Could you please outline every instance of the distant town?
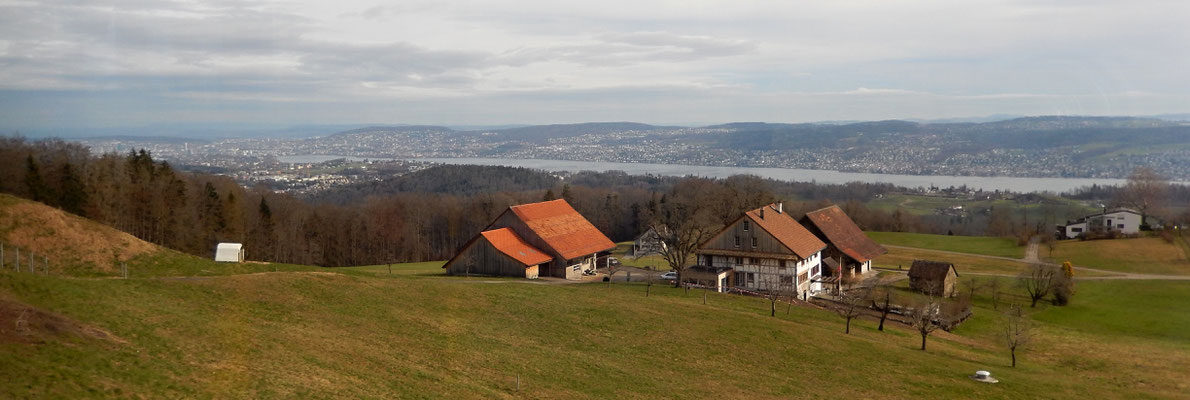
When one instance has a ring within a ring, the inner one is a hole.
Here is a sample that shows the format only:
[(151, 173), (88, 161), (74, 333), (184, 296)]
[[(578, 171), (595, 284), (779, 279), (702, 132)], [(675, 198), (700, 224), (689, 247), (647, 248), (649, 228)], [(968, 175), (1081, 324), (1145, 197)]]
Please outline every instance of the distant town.
[[(791, 168), (891, 174), (926, 175), (1091, 178), (1123, 178), (1139, 166), (1149, 166), (1172, 180), (1190, 181), (1190, 144), (1181, 139), (1190, 131), (1189, 123), (1135, 118), (1071, 117), (1039, 117), (980, 124), (921, 124), (899, 121), (839, 125), (742, 123), (693, 128), (624, 123), (604, 123), (538, 126), (485, 131), (460, 131), (434, 126), (370, 127), (309, 138), (235, 138), (212, 140), (173, 138), (114, 137), (78, 139), (95, 152), (124, 152), (141, 148), (180, 167), (232, 176), (245, 186), (264, 183), (276, 190), (307, 192), (347, 183), (371, 180), (424, 168), (426, 164), (408, 160), (418, 158), (449, 158), (472, 157), (654, 163), (713, 166)], [(281, 162), (280, 156), (332, 155), (355, 158), (327, 164), (316, 162)]]

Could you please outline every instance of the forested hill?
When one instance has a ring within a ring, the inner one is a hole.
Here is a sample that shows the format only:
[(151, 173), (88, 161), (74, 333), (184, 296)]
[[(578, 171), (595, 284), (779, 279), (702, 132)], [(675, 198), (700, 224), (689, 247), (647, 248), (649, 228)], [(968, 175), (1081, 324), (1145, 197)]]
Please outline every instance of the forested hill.
[(312, 194), (309, 199), (319, 203), (329, 203), (343, 205), (359, 202), (371, 196), (387, 196), (402, 193), (428, 193), (470, 195), (506, 191), (517, 192), (546, 190), (560, 185), (559, 178), (543, 171), (517, 167), (493, 166), (442, 165), (378, 181), (344, 186)]

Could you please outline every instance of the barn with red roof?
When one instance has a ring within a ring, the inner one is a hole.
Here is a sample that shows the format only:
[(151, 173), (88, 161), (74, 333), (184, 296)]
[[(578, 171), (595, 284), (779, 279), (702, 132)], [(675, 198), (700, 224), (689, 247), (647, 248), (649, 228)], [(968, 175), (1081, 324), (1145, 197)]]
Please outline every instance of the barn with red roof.
[(482, 232), (462, 247), (458, 253), (442, 267), (451, 275), (477, 274), (484, 275), (522, 276), (535, 279), (538, 275), (579, 280), (585, 271), (594, 270), (597, 253), (613, 250), (616, 245), (563, 199), (549, 201), (512, 206), (500, 215)]
[(832, 267), (826, 274), (841, 277), (850, 277), (870, 272), (873, 259), (888, 252), (886, 249), (868, 237), (840, 207), (833, 205), (806, 214), (799, 220), (802, 224), (819, 238), (829, 245), (824, 255), (824, 262)]

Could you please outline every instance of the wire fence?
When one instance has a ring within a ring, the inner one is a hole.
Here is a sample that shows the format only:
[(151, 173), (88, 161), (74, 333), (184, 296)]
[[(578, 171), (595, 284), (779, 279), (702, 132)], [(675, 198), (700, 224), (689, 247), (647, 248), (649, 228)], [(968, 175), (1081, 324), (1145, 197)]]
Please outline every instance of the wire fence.
[(48, 256), (43, 254), (38, 254), (30, 250), (4, 243), (0, 243), (0, 271), (28, 272), (28, 273), (48, 275), (50, 271), (50, 260)]

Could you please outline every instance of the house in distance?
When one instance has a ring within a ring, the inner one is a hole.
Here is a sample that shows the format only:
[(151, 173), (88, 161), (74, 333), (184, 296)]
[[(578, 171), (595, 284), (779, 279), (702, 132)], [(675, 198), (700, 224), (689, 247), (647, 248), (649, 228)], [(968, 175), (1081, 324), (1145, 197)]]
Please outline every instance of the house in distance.
[(595, 261), (598, 253), (614, 249), (616, 245), (563, 199), (549, 201), (512, 206), (501, 214), (481, 232), (463, 246), (443, 267), (449, 275), (494, 275), (523, 277), (532, 279), (541, 276), (547, 276), (579, 280), (585, 272), (596, 268)]
[(1128, 209), (1119, 209), (1108, 211), (1106, 209), (1102, 212), (1085, 216), (1073, 221), (1069, 221), (1063, 225), (1057, 225), (1057, 235), (1059, 239), (1074, 239), (1091, 232), (1118, 232), (1124, 234), (1137, 234), (1144, 223), (1141, 213)]
[(910, 288), (917, 291), (938, 296), (951, 297), (955, 292), (955, 284), (958, 278), (957, 271), (952, 263), (927, 260), (914, 260), (908, 274), (910, 281)]
[(764, 291), (787, 291), (800, 294), (820, 291), (821, 253), (828, 246), (784, 211), (781, 203), (774, 203), (745, 213), (697, 248), (698, 265), (684, 269), (682, 281), (706, 284), (719, 290), (730, 287)]
[(828, 245), (823, 255), (823, 264), (828, 266), (822, 274), (846, 278), (870, 272), (873, 258), (888, 253), (886, 249), (868, 237), (840, 207), (834, 205), (809, 212), (799, 220), (803, 226)]

